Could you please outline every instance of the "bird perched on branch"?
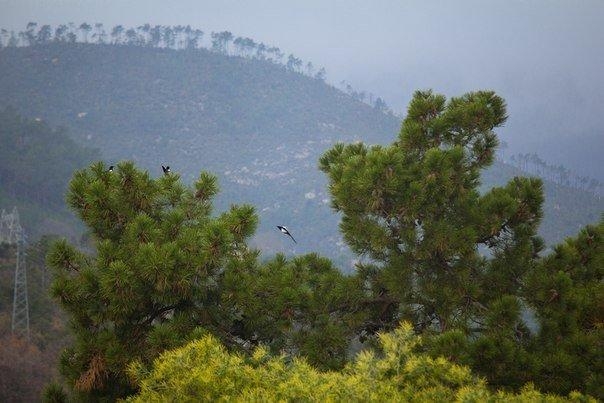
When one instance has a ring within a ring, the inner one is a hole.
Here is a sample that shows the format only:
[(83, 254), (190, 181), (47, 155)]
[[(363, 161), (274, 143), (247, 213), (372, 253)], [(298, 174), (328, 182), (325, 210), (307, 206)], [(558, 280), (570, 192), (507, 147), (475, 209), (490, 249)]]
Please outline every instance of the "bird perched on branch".
[(294, 242), (294, 243), (298, 243), (296, 241), (288, 230), (285, 226), (277, 226), (278, 229), (284, 234), (289, 236)]
[(114, 166), (112, 165), (108, 168), (108, 172), (113, 172), (114, 168)]

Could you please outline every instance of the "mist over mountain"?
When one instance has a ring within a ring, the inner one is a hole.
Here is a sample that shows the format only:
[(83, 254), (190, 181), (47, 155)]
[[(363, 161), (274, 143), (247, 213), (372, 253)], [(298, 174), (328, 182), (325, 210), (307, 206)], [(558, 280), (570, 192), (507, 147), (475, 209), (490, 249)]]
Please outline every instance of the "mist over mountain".
[(202, 27), (206, 32), (229, 30), (235, 34), (272, 44), (326, 67), (328, 83), (348, 82), (356, 89), (379, 94), (397, 112), (404, 112), (414, 90), (432, 88), (446, 94), (460, 94), (479, 88), (494, 90), (506, 99), (510, 117), (499, 136), (509, 144), (511, 153), (537, 153), (551, 164), (561, 164), (578, 173), (604, 181), (604, 169), (598, 151), (604, 148), (604, 137), (598, 116), (604, 108), (604, 81), (600, 78), (604, 67), (604, 25), (604, 1), (586, 0), (579, 3), (554, 0), (459, 1), (452, 3), (437, 1), (403, 2), (394, 0), (330, 2), (315, 0), (282, 3), (269, 0), (208, 2), (181, 0), (167, 4), (158, 0), (106, 1), (70, 0), (43, 3), (38, 0), (5, 1), (0, 20), (0, 27), (19, 32), (30, 20), (55, 26), (69, 21), (94, 23), (100, 21), (108, 25), (140, 26), (146, 23)]
[[(267, 254), (279, 252), (296, 253), (319, 251), (349, 267), (348, 252), (338, 232), (338, 218), (331, 210), (325, 179), (316, 167), (319, 156), (337, 141), (361, 141), (373, 144), (387, 144), (397, 136), (400, 125), (399, 118), (360, 101), (323, 81), (269, 60), (227, 55), (206, 49), (178, 50), (129, 45), (113, 45), (73, 43), (52, 43), (18, 48), (4, 48), (0, 54), (0, 106), (12, 105), (24, 115), (43, 120), (54, 126), (67, 125), (79, 144), (100, 149), (108, 165), (124, 159), (134, 160), (156, 175), (161, 175), (161, 165), (168, 165), (190, 183), (202, 169), (216, 173), (220, 180), (221, 192), (218, 199), (218, 211), (227, 208), (229, 203), (252, 203), (262, 219), (254, 242)], [(592, 195), (546, 182), (546, 212), (542, 232), (549, 244), (573, 234), (581, 226), (597, 220), (603, 208), (603, 203)], [(523, 173), (512, 167), (498, 163), (485, 175), (484, 188), (505, 183), (510, 177)], [(275, 225), (287, 225), (300, 243), (294, 244), (276, 230)]]

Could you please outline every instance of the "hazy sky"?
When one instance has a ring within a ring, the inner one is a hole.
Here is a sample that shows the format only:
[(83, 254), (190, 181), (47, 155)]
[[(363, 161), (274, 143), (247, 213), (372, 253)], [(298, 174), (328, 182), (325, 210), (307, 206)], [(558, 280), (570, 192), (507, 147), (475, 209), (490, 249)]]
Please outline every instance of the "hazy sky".
[(563, 163), (600, 178), (604, 176), (598, 148), (604, 149), (604, 132), (600, 117), (604, 110), (604, 0), (582, 1), (539, 0), (469, 1), (339, 1), (317, 0), (293, 1), (210, 1), (26, 0), (0, 0), (0, 27), (21, 30), (29, 20), (54, 25), (67, 22), (102, 22), (106, 25), (176, 24), (193, 26), (207, 32), (225, 30), (276, 46), (327, 69), (328, 81), (336, 84), (345, 79), (357, 89), (369, 91), (381, 96), (397, 111), (403, 111), (414, 89), (432, 88), (449, 96), (476, 89), (494, 89), (508, 100), (510, 119), (503, 135), (515, 153), (538, 151), (552, 162)]

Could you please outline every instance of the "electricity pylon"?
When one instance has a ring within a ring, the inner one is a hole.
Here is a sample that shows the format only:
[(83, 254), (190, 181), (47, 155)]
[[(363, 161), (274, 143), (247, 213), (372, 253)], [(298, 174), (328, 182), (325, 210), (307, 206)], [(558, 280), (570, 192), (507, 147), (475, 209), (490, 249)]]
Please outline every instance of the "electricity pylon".
[(14, 293), (13, 297), (12, 330), (13, 334), (18, 334), (27, 337), (29, 340), (29, 309), (27, 283), (26, 261), (25, 240), (25, 236), (21, 230), (21, 235), (17, 244), (17, 255), (15, 273)]
[(19, 217), (16, 206), (10, 214), (2, 210), (0, 214), (0, 243), (7, 243), (10, 245), (16, 245), (16, 262), (14, 280), (12, 323), (11, 327), (12, 333), (27, 337), (29, 340), (29, 308), (27, 286), (26, 255), (25, 234), (19, 222)]
[(0, 215), (0, 243), (17, 244), (21, 233), (22, 229), (19, 222), (19, 217), (18, 212), (16, 207), (14, 207), (12, 212), (8, 213), (3, 209), (1, 210)]

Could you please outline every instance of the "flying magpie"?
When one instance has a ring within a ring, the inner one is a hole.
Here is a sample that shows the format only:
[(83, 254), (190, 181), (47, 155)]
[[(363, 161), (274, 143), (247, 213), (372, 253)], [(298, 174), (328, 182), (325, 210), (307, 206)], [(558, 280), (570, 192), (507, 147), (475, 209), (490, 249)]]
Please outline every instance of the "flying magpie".
[(298, 243), (296, 241), (285, 226), (277, 226), (278, 229), (284, 234), (289, 236), (294, 242), (294, 243)]
[(112, 165), (108, 168), (108, 172), (113, 172), (114, 168), (114, 166)]
[(169, 166), (165, 166), (165, 168), (162, 164), (162, 169), (164, 173), (164, 174), (168, 175), (171, 171)]

